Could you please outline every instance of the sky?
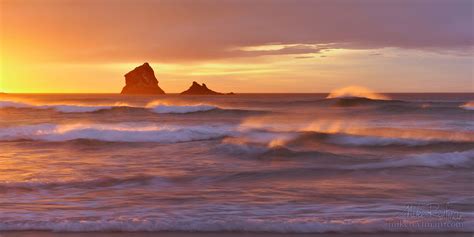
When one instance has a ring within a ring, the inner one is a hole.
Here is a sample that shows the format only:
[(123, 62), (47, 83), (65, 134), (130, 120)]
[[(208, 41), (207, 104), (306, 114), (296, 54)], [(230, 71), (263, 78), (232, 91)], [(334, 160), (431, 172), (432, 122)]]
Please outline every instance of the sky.
[(263, 0), (257, 1), (235, 0), (0, 0), (0, 91), (11, 93), (119, 93), (125, 82), (123, 74), (148, 61), (154, 69), (160, 87), (169, 93), (178, 93), (187, 89), (193, 81), (204, 82), (215, 91), (245, 93), (297, 93), (328, 92), (341, 87), (354, 85), (366, 87), (379, 92), (474, 92), (474, 1), (470, 0), (281, 0)]

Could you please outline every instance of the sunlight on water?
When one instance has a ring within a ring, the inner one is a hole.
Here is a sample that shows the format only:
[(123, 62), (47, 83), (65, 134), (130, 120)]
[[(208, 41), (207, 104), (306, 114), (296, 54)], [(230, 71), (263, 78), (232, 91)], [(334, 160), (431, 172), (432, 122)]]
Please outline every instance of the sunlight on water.
[(372, 91), (370, 89), (358, 86), (349, 86), (331, 91), (327, 98), (345, 98), (358, 97), (371, 99), (378, 100), (387, 100), (390, 98), (386, 96)]
[(324, 94), (309, 95), (246, 95), (198, 98), (170, 96), (166, 99), (109, 95), (2, 95), (0, 114), (0, 193), (3, 201), (10, 205), (0, 205), (0, 230), (111, 231), (155, 231), (164, 230), (215, 231), (230, 230), (234, 231), (311, 232), (375, 230), (389, 230), (388, 222), (403, 214), (407, 203), (424, 201), (436, 203), (448, 201), (456, 204), (455, 211), (466, 218), (466, 226), (470, 226), (472, 212), (464, 207), (472, 205), (470, 189), (474, 164), (474, 128), (471, 111), (461, 107), (474, 99), (467, 95), (434, 95), (420, 102), (421, 95), (389, 95), (395, 101), (370, 101), (362, 105), (337, 106), (340, 99), (326, 99)]
[(474, 110), (474, 101), (470, 101), (466, 103), (461, 106), (463, 108), (467, 110)]

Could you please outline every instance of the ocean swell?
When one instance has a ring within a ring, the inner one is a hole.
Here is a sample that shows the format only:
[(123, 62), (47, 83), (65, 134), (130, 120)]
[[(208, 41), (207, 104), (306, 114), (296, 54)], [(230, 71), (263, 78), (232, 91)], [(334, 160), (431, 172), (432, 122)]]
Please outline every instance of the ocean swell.
[(123, 107), (125, 106), (109, 105), (84, 105), (62, 104), (55, 104), (37, 105), (28, 103), (11, 101), (0, 101), (0, 108), (20, 108), (43, 109), (52, 109), (64, 113), (79, 113), (94, 112), (102, 110), (107, 110), (111, 109), (115, 107)]
[(466, 110), (474, 110), (474, 101), (470, 101), (460, 106), (462, 108)]
[(32, 125), (2, 128), (0, 130), (0, 141), (25, 139), (30, 140), (53, 141), (57, 142), (80, 139), (84, 139), (97, 140), (111, 142), (147, 142), (170, 143), (215, 139), (224, 137), (232, 134), (231, 128), (227, 126), (159, 126), (147, 123), (122, 123), (120, 124), (73, 124), (67, 125), (45, 124)]
[(388, 159), (380, 162), (364, 164), (354, 165), (346, 168), (353, 169), (379, 169), (390, 168), (413, 167), (419, 167), (442, 168), (472, 168), (474, 165), (474, 150), (470, 150), (466, 151), (458, 152), (434, 153), (427, 153), (408, 156), (403, 158), (393, 159)]
[(187, 105), (176, 105), (157, 103), (153, 102), (143, 107), (139, 106), (133, 106), (119, 102), (117, 103), (105, 105), (92, 105), (64, 104), (35, 104), (22, 102), (12, 101), (0, 101), (0, 108), (18, 108), (41, 109), (51, 109), (63, 113), (82, 113), (95, 112), (105, 110), (109, 110), (117, 108), (133, 108), (140, 109), (149, 110), (155, 113), (162, 114), (181, 114), (198, 112), (202, 112), (220, 109), (222, 109), (216, 106), (203, 104)]
[(46, 180), (30, 181), (8, 182), (0, 182), (0, 192), (4, 191), (6, 192), (15, 190), (26, 191), (44, 190), (53, 189), (65, 189), (69, 188), (80, 189), (87, 189), (102, 188), (123, 185), (131, 186), (132, 185), (138, 185), (151, 184), (156, 187), (159, 186), (165, 186), (170, 184), (169, 180), (163, 177), (140, 175), (142, 176), (134, 176), (118, 178), (114, 177), (104, 177), (95, 179), (77, 180), (66, 180), (54, 181)]
[(372, 91), (370, 89), (359, 86), (349, 86), (347, 87), (341, 88), (331, 91), (331, 92), (326, 98), (330, 99), (333, 98), (364, 98), (374, 100), (386, 100), (390, 99), (386, 96)]
[(150, 108), (153, 112), (161, 114), (166, 113), (176, 113), (180, 114), (187, 113), (202, 112), (214, 110), (218, 109), (218, 107), (209, 105), (180, 105), (182, 106), (176, 105), (157, 105)]

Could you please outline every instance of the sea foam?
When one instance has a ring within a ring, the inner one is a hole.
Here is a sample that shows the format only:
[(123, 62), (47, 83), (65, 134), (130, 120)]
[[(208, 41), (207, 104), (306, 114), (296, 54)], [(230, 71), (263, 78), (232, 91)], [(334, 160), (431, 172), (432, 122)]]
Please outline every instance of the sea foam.
[(87, 139), (114, 142), (149, 142), (170, 143), (212, 139), (221, 138), (232, 134), (231, 128), (224, 126), (161, 126), (145, 123), (122, 123), (120, 124), (75, 124), (67, 125), (45, 124), (32, 125), (2, 128), (0, 130), (0, 140), (15, 140), (26, 139), (48, 141), (56, 141), (56, 142), (80, 139)]
[(111, 109), (115, 106), (111, 105), (85, 105), (63, 104), (45, 104), (37, 105), (29, 103), (12, 101), (0, 101), (0, 108), (21, 108), (44, 109), (51, 109), (55, 110), (59, 112), (68, 113), (74, 113), (95, 112), (101, 110)]
[(55, 110), (59, 112), (66, 113), (83, 113), (94, 112), (104, 110), (108, 110), (123, 107), (144, 109), (149, 110), (155, 113), (162, 114), (180, 114), (209, 111), (213, 110), (220, 109), (220, 108), (216, 106), (203, 104), (187, 105), (175, 105), (159, 103), (152, 102), (147, 105), (142, 107), (138, 106), (131, 106), (120, 102), (108, 105), (89, 105), (67, 104), (35, 104), (23, 102), (11, 101), (0, 101), (0, 108), (20, 108), (43, 109), (50, 109)]
[(354, 97), (371, 99), (376, 100), (386, 100), (390, 99), (386, 96), (372, 91), (370, 89), (358, 86), (349, 86), (347, 87), (341, 88), (331, 91), (331, 92), (326, 98), (330, 99), (331, 98), (354, 98)]
[(201, 104), (197, 105), (171, 105), (159, 104), (161, 105), (156, 105), (151, 108), (153, 112), (161, 114), (166, 113), (180, 113), (178, 114), (187, 113), (201, 112), (208, 111), (218, 109), (218, 107), (209, 105), (205, 105)]
[(474, 110), (474, 101), (470, 101), (460, 106), (462, 108), (468, 110)]

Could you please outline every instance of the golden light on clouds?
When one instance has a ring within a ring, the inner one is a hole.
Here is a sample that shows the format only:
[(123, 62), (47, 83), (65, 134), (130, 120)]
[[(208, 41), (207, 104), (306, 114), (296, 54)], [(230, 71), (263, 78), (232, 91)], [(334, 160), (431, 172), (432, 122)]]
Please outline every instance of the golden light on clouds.
[[(123, 75), (144, 62), (150, 62), (165, 92), (176, 93), (185, 90), (193, 80), (208, 83), (214, 90), (241, 92), (326, 92), (349, 85), (360, 85), (384, 92), (400, 92), (473, 91), (472, 49), (472, 11), (461, 5), (440, 7), (434, 4), (413, 15), (400, 3), (396, 6), (381, 3), (363, 7), (327, 3), (307, 2), (297, 5), (290, 1), (261, 3), (258, 8), (250, 2), (238, 2), (227, 1), (218, 3), (203, 1), (180, 4), (174, 1), (147, 1), (141, 5), (125, 0), (119, 4), (105, 4), (100, 1), (45, 1), (2, 1), (0, 50), (0, 90), (8, 92), (62, 93), (118, 93), (124, 82)], [(338, 17), (340, 12), (346, 12), (344, 22)]]
[[(344, 85), (360, 85), (369, 87), (379, 91), (391, 91), (383, 88), (380, 82), (381, 78), (397, 80), (408, 80), (408, 78), (398, 78), (397, 75), (387, 76), (385, 70), (393, 70), (402, 58), (422, 62), (428, 57), (441, 62), (448, 59), (444, 55), (426, 55), (422, 52), (416, 51), (403, 51), (388, 48), (376, 50), (352, 49), (326, 49), (322, 52), (293, 55), (264, 55), (254, 58), (239, 58), (199, 62), (183, 63), (160, 63), (150, 62), (162, 87), (169, 93), (178, 93), (187, 88), (192, 81), (206, 82), (218, 90), (242, 92), (327, 92)], [(15, 60), (12, 56), (12, 60), (2, 60), (2, 77), (1, 90), (13, 93), (117, 93), (123, 85), (124, 79), (122, 75), (144, 62), (114, 63), (58, 63), (54, 62), (44, 63)], [(417, 76), (421, 78), (426, 77), (425, 69), (408, 65), (401, 70), (397, 69), (398, 75)], [(286, 46), (271, 46), (252, 47), (251, 50), (278, 50)], [(459, 67), (450, 68), (445, 66), (449, 70), (454, 70)], [(395, 93), (401, 89), (394, 89)], [(460, 57), (450, 56), (455, 59)]]

